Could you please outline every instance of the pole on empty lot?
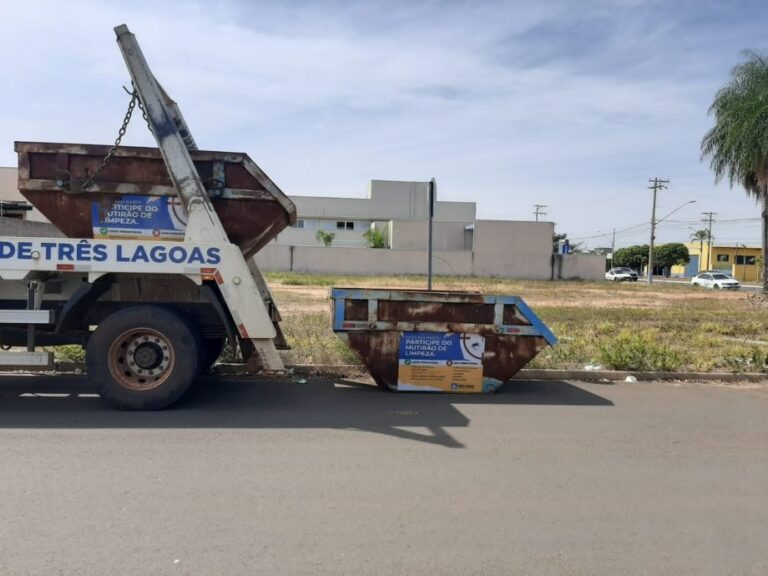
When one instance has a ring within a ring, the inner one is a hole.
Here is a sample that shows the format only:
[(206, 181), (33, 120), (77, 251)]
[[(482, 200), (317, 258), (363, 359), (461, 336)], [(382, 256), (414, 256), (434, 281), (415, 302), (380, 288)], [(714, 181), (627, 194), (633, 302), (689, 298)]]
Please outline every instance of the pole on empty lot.
[(648, 265), (647, 280), (648, 284), (652, 284), (653, 276), (653, 252), (655, 236), (656, 218), (656, 208), (657, 192), (667, 187), (669, 180), (664, 180), (657, 178), (648, 180), (653, 183), (649, 187), (653, 192), (653, 201), (652, 208), (651, 227), (649, 248)]
[(433, 241), (433, 226), (434, 208), (436, 192), (436, 182), (435, 178), (432, 178), (429, 183), (429, 196), (428, 200), (429, 204), (428, 211), (428, 284), (427, 289), (431, 291), (432, 289), (432, 263)]
[(547, 208), (547, 205), (538, 204), (534, 204), (535, 211), (533, 212), (535, 216), (535, 221), (538, 222), (539, 220), (539, 216), (543, 216), (547, 215), (543, 208)]

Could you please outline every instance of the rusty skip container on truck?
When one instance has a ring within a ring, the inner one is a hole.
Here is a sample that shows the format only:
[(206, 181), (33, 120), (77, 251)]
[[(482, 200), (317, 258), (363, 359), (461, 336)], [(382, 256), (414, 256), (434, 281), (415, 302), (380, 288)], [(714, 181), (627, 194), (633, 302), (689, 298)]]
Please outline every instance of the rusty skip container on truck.
[(380, 388), (391, 390), (467, 393), (493, 392), (510, 379), (541, 351), (557, 342), (556, 338), (521, 298), (514, 296), (485, 296), (477, 292), (356, 289), (332, 288), (333, 331), (358, 355)]
[[(18, 154), (19, 192), (63, 233), (70, 238), (137, 238), (144, 232), (165, 240), (183, 240), (186, 214), (168, 173), (159, 149), (122, 146), (116, 149), (98, 178), (89, 183), (110, 150), (110, 146), (60, 143), (15, 142), (15, 150)], [(239, 246), (248, 259), (286, 227), (296, 222), (295, 206), (266, 174), (244, 153), (189, 150), (190, 156), (230, 241)], [(145, 213), (133, 223), (121, 207), (127, 205), (146, 207)], [(147, 215), (156, 223), (155, 229), (147, 229)], [(165, 220), (149, 209), (164, 211)]]

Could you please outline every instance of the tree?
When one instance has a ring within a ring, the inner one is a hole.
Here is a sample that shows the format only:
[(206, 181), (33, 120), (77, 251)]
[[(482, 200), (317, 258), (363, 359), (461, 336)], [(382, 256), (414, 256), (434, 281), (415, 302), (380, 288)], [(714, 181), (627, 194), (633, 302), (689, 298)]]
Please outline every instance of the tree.
[(383, 232), (375, 228), (371, 228), (361, 235), (366, 239), (370, 248), (385, 248), (385, 240)]
[(629, 267), (639, 271), (642, 269), (643, 263), (647, 262), (649, 254), (649, 246), (645, 244), (643, 245), (637, 245), (619, 249), (615, 251), (612, 264), (615, 267)]
[(701, 143), (702, 160), (708, 158), (717, 183), (727, 176), (730, 186), (739, 185), (761, 205), (762, 229), (763, 291), (768, 293), (768, 61), (764, 55), (753, 52), (746, 52), (745, 61), (733, 68), (729, 82), (717, 92), (708, 113), (714, 116), (715, 124), (704, 136)]
[(315, 236), (317, 240), (321, 242), (324, 246), (329, 247), (332, 243), (335, 237), (335, 233), (326, 232), (322, 230), (318, 230)]
[(699, 262), (701, 263), (703, 252), (703, 243), (706, 241), (711, 243), (713, 237), (708, 229), (702, 229), (694, 231), (690, 238), (693, 241), (699, 241), (700, 246), (699, 253)]
[(686, 264), (690, 261), (690, 257), (688, 249), (683, 243), (669, 243), (658, 246), (654, 252), (654, 268), (670, 268), (676, 265), (682, 265)]

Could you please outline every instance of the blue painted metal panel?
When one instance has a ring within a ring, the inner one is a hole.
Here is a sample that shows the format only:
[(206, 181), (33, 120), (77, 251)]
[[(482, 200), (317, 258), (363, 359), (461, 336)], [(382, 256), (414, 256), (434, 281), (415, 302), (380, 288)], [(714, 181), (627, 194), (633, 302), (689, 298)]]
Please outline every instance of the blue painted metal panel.
[[(390, 330), (400, 328), (390, 323), (375, 322), (372, 326), (368, 321), (362, 322), (346, 322), (346, 328), (344, 315), (345, 305), (345, 300), (381, 300), (449, 303), (453, 302), (466, 303), (466, 293), (390, 290), (377, 290), (334, 288), (330, 292), (334, 302), (333, 330), (338, 331), (367, 329)], [(519, 296), (489, 295), (481, 298), (484, 303), (494, 305), (498, 303), (514, 306), (532, 326), (492, 324), (500, 335), (504, 333), (543, 337), (549, 345), (557, 344), (557, 338)], [(432, 324), (440, 324), (419, 322), (426, 328), (433, 329)], [(408, 319), (401, 319), (397, 324), (404, 323), (411, 324)], [(473, 325), (462, 325), (462, 328), (466, 329)]]
[(548, 344), (553, 345), (557, 344), (557, 339), (549, 329), (528, 306), (522, 299), (518, 299), (516, 305), (518, 309), (540, 334), (546, 340)]
[(685, 276), (691, 277), (697, 274), (699, 270), (699, 255), (691, 255), (690, 260), (686, 267), (685, 272)]

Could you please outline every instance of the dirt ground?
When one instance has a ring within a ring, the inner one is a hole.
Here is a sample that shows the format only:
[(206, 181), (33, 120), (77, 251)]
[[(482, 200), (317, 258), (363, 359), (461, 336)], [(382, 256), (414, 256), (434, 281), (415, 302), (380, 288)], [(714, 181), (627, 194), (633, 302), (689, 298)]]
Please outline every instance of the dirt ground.
[[(689, 305), (694, 302), (703, 306), (725, 306), (729, 308), (748, 310), (755, 308), (748, 302), (746, 292), (732, 292), (698, 289), (686, 284), (658, 283), (650, 287), (645, 284), (626, 284), (566, 282), (499, 282), (468, 280), (464, 281), (436, 282), (434, 288), (452, 290), (475, 290), (485, 293), (501, 293), (522, 296), (530, 306), (597, 308), (634, 308), (651, 309), (673, 307), (680, 304)], [(281, 311), (286, 314), (322, 312), (328, 309), (330, 297), (330, 286), (298, 285), (286, 284), (279, 280), (272, 280), (270, 287)], [(343, 286), (354, 287), (417, 289), (424, 288), (423, 281), (415, 279), (366, 277), (357, 279), (343, 278)]]

